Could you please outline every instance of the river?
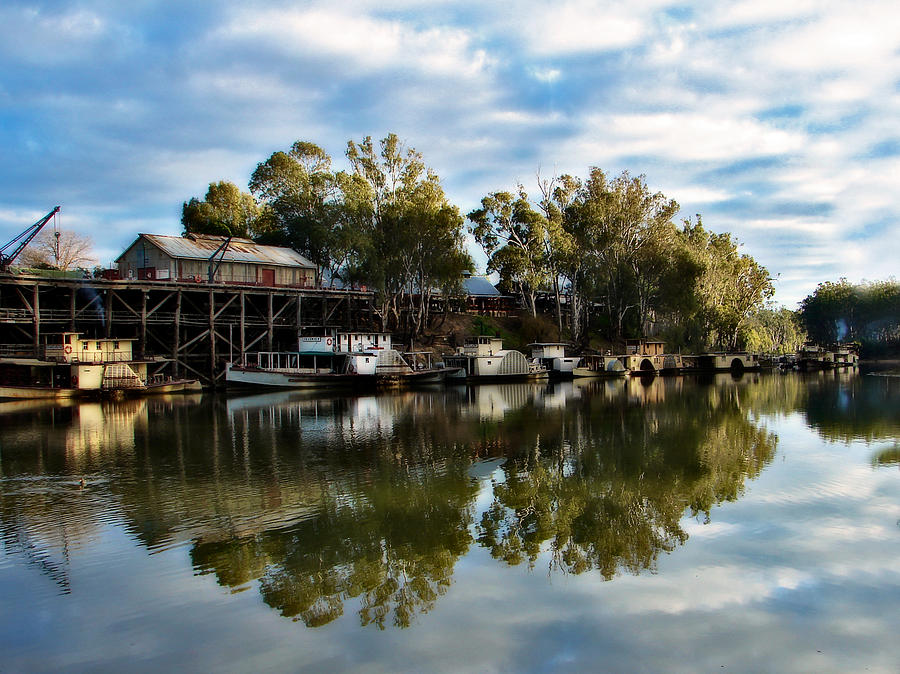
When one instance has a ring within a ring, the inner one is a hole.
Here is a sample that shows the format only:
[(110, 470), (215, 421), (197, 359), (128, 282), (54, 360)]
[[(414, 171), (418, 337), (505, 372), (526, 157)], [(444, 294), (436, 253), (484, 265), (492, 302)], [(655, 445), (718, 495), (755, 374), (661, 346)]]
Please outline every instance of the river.
[(900, 662), (900, 378), (835, 372), (758, 374), (450, 387), (358, 396), (316, 393), (165, 397), (59, 406), (35, 402), (0, 402), (0, 671), (234, 671), (475, 672), (658, 671), (898, 672)]

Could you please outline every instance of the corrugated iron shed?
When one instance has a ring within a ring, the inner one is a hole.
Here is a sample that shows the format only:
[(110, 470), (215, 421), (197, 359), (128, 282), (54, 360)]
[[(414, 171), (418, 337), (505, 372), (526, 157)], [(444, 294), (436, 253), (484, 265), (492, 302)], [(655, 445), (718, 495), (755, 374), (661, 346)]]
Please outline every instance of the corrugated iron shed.
[[(227, 263), (261, 264), (288, 267), (299, 267), (315, 269), (316, 265), (292, 249), (258, 244), (244, 238), (232, 238), (222, 260)], [(137, 244), (142, 240), (158, 248), (171, 258), (176, 259), (208, 260), (224, 241), (226, 237), (207, 235), (190, 235), (182, 237), (148, 234), (141, 233), (135, 241), (117, 258), (116, 263), (120, 260)]]
[(470, 296), (475, 296), (496, 297), (502, 295), (490, 282), (486, 277), (480, 276), (472, 276), (463, 279), (463, 284), (467, 294)]

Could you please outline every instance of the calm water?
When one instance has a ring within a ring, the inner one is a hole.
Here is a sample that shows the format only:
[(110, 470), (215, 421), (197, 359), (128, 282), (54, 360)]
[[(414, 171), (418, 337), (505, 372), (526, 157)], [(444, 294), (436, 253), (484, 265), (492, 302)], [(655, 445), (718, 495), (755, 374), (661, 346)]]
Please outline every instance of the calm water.
[(0, 672), (82, 670), (352, 671), (900, 671), (900, 378), (831, 373), (806, 376), (774, 374), (555, 384), (464, 387), (362, 397), (298, 394), (157, 399), (57, 407), (31, 403), (0, 403)]

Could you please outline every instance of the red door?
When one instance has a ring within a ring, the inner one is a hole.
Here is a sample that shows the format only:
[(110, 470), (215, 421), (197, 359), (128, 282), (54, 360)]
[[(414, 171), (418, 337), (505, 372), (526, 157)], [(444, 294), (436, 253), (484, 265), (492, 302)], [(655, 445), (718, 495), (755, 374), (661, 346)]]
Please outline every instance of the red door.
[(265, 286), (270, 287), (275, 285), (275, 271), (272, 269), (261, 269), (262, 285)]

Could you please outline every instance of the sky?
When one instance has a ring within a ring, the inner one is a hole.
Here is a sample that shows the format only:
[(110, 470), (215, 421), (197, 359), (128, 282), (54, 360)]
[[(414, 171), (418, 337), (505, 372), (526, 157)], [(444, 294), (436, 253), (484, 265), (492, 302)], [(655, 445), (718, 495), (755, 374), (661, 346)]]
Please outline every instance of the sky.
[(731, 233), (774, 276), (775, 301), (792, 309), (824, 280), (877, 281), (897, 276), (900, 245), (900, 5), (894, 0), (801, 0), (585, 2), (416, 2), (400, 0), (307, 2), (96, 0), (45, 2), (3, 0), (0, 17), (0, 246), (59, 204), (58, 226), (92, 236), (99, 263), (109, 264), (140, 232), (178, 235), (183, 201), (204, 196), (210, 181), (229, 180), (245, 190), (255, 165), (300, 139), (317, 143), (333, 157), (335, 168), (346, 168), (346, 142), (395, 133), (439, 174), (449, 199), (466, 214), (488, 193), (521, 185), (536, 195), (538, 177), (570, 174), (584, 179), (593, 165), (613, 176), (627, 170), (681, 205), (679, 220), (701, 214), (707, 230)]

